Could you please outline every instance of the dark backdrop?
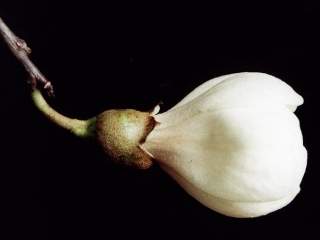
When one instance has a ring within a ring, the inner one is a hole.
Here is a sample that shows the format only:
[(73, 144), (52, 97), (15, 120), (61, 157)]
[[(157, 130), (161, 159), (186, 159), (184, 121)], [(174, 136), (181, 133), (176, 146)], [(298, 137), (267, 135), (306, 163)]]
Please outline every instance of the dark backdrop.
[(224, 74), (243, 71), (259, 71), (272, 74), (284, 80), (305, 98), (305, 104), (297, 110), (297, 114), (301, 121), (305, 144), (309, 153), (309, 161), (301, 192), (289, 206), (267, 216), (254, 219), (236, 219), (225, 217), (206, 208), (189, 196), (157, 166), (147, 171), (137, 171), (115, 166), (94, 143), (76, 138), (47, 121), (33, 106), (29, 96), (29, 87), (26, 83), (27, 75), (4, 43), (0, 41), (1, 98), (2, 140), (3, 187), (2, 197), (8, 203), (2, 207), (11, 213), (4, 219), (11, 228), (11, 237), (17, 234), (42, 239), (77, 239), (82, 237), (86, 239), (161, 238), (170, 239), (175, 236), (179, 239), (192, 236), (202, 239), (206, 236), (210, 239), (236, 237), (244, 238), (269, 236), (275, 239), (280, 236), (301, 236), (316, 233), (319, 226), (319, 184), (318, 117), (318, 99), (319, 39), (316, 35), (319, 29), (316, 17), (320, 9), (309, 3), (294, 5), (236, 5), (232, 4), (204, 6), (163, 4), (159, 3), (149, 4), (104, 4), (92, 1), (70, 3), (55, 1), (29, 1), (0, 2), (0, 15), (17, 35), (25, 39), (33, 50), (32, 60), (53, 83), (57, 96), (49, 101), (55, 108), (66, 115), (81, 118), (91, 117), (104, 110), (114, 108), (133, 108), (146, 111), (162, 100), (162, 111), (167, 110), (194, 88), (208, 79)]

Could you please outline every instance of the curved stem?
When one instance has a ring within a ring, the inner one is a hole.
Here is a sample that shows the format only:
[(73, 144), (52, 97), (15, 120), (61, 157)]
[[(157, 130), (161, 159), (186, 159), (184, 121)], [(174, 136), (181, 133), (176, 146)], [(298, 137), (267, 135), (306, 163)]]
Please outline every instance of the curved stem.
[(36, 89), (32, 91), (32, 99), (36, 107), (51, 121), (59, 126), (68, 130), (76, 136), (85, 138), (87, 137), (91, 137), (95, 135), (95, 126), (96, 118), (91, 118), (87, 120), (83, 120), (73, 119), (65, 116), (59, 113), (51, 107), (48, 104), (44, 98), (39, 90)]

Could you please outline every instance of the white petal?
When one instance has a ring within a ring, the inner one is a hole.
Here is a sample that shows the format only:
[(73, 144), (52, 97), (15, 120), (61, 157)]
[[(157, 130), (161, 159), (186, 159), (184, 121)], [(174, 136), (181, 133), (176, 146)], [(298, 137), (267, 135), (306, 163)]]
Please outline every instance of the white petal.
[(209, 81), (197, 88), (173, 108), (166, 112), (155, 116), (158, 122), (163, 123), (161, 127), (166, 127), (171, 125), (175, 125), (182, 121), (191, 117), (199, 112), (212, 111), (228, 108), (247, 107), (255, 107), (264, 108), (274, 106), (285, 106), (292, 111), (295, 111), (296, 107), (303, 103), (303, 98), (294, 91), (289, 85), (277, 78), (264, 73), (256, 73), (246, 72), (227, 75)]
[(226, 199), (234, 201), (273, 201), (284, 197), (298, 188), (306, 167), (306, 151), (302, 144), (302, 137), (298, 121), (294, 114), (285, 108), (268, 109), (250, 108), (239, 108), (237, 109), (228, 109), (200, 114), (182, 122), (178, 125), (166, 128), (157, 128), (153, 130), (144, 143), (144, 148), (154, 156), (163, 165), (171, 169), (197, 188), (218, 198)]
[(172, 108), (170, 110), (174, 109), (187, 103), (194, 99), (205, 92), (218, 84), (223, 81), (235, 75), (240, 74), (238, 73), (233, 73), (235, 74), (222, 75), (224, 76), (217, 77), (208, 81), (207, 81), (196, 88), (190, 93), (185, 97), (177, 104)]
[(178, 175), (169, 168), (163, 165), (164, 170), (165, 170), (192, 196), (204, 205), (213, 210), (222, 214), (232, 217), (243, 218), (256, 217), (268, 214), (281, 208), (285, 206), (291, 202), (299, 192), (300, 188), (295, 189), (295, 190), (284, 197), (276, 200), (271, 201), (253, 202), (244, 202), (234, 201), (226, 199), (218, 198), (213, 195), (198, 188), (186, 181), (186, 179)]

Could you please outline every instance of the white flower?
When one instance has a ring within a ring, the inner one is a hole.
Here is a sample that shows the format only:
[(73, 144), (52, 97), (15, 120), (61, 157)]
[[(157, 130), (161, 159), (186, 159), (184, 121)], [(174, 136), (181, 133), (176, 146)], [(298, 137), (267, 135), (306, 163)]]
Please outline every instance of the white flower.
[(212, 79), (199, 86), (174, 107), (165, 113), (155, 115), (155, 120), (159, 123), (148, 136), (142, 147), (154, 158), (158, 161), (161, 167), (167, 172), (192, 196), (206, 206), (220, 213), (234, 217), (255, 217), (267, 214), (283, 207), (292, 201), (300, 190), (299, 186), (305, 171), (306, 166), (307, 152), (303, 145), (303, 141), (298, 119), (294, 113), (296, 107), (303, 103), (303, 98), (299, 95), (287, 84), (275, 77), (262, 73), (250, 73), (244, 72), (227, 75)]

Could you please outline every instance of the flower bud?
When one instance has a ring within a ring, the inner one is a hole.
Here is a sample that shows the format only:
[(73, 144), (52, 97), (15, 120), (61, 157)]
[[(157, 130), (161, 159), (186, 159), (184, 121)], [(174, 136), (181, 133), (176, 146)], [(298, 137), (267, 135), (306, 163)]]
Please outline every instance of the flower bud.
[(303, 103), (303, 98), (299, 95), (287, 84), (275, 77), (262, 73), (249, 73), (245, 72), (227, 75), (212, 79), (199, 86), (169, 111), (153, 116), (158, 123), (147, 137), (142, 146), (144, 150), (157, 160), (161, 167), (177, 181), (187, 192), (207, 207), (225, 215), (235, 217), (255, 217), (267, 214), (285, 206), (293, 200), (300, 190), (300, 184), (305, 171), (307, 159), (307, 152), (303, 145), (303, 141), (298, 118), (294, 113), (297, 107)]

